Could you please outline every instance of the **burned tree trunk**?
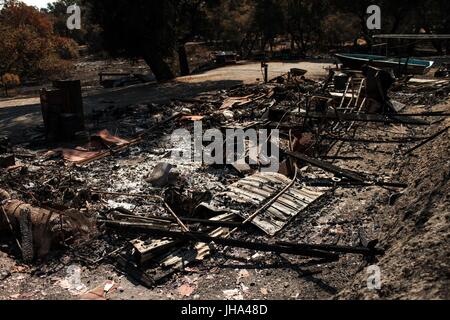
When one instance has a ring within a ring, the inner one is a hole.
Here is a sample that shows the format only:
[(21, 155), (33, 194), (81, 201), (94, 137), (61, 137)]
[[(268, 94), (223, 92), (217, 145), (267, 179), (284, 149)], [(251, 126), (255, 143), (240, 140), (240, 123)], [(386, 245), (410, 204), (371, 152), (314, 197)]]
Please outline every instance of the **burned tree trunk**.
[(146, 53), (144, 57), (144, 59), (147, 64), (151, 69), (157, 80), (158, 81), (166, 81), (171, 80), (175, 77), (174, 74), (171, 69), (167, 63), (163, 58), (163, 57), (158, 54), (154, 53)]

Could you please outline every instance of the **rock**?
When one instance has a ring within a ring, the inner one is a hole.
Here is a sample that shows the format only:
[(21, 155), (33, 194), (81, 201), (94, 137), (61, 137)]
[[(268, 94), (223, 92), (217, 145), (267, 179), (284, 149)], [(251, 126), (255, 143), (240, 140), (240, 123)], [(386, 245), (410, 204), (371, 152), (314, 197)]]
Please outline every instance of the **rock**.
[(173, 168), (174, 167), (170, 164), (166, 163), (160, 163), (155, 167), (151, 174), (146, 177), (145, 181), (149, 183), (154, 187), (158, 188), (162, 188), (168, 185), (169, 183), (170, 177), (170, 173)]
[(2, 281), (9, 277), (10, 275), (11, 277), (11, 273), (7, 270), (0, 270), (0, 281)]
[(185, 114), (190, 115), (192, 114), (192, 110), (188, 108), (184, 107), (181, 111), (181, 113)]
[(228, 119), (229, 121), (234, 120), (235, 115), (234, 114), (233, 112), (229, 110), (225, 110), (223, 113), (223, 115), (227, 121)]
[(250, 273), (247, 270), (243, 269), (245, 270), (241, 270), (238, 275), (239, 280), (240, 279), (244, 278), (248, 278), (250, 277)]
[(250, 166), (246, 163), (244, 161), (244, 163), (237, 161), (238, 162), (234, 162), (232, 165), (235, 170), (241, 174), (245, 175), (246, 174), (250, 173), (252, 170)]
[(224, 290), (223, 293), (226, 299), (233, 300), (243, 300), (243, 296), (239, 289), (234, 289), (230, 290)]
[(251, 258), (252, 261), (259, 262), (263, 260), (264, 258), (264, 256), (259, 253), (255, 253), (257, 254), (254, 254)]

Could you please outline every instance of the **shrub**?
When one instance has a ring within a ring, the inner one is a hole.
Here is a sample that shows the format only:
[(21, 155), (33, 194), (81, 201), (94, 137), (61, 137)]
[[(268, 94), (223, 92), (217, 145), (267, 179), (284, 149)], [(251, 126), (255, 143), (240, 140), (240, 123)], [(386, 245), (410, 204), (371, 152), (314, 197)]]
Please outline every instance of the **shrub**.
[(38, 79), (43, 80), (67, 75), (71, 65), (67, 60), (78, 57), (77, 47), (76, 43), (70, 39), (61, 38), (55, 35), (53, 31), (53, 26), (47, 15), (34, 8), (13, 0), (7, 0), (0, 12), (0, 74), (10, 73), (17, 74), (22, 79)]
[(68, 60), (74, 59), (79, 57), (78, 46), (78, 45), (73, 39), (61, 37), (56, 37), (54, 43), (55, 49), (61, 59)]
[(20, 80), (19, 76), (14, 74), (9, 73), (3, 74), (5, 75), (0, 76), (0, 85), (1, 89), (4, 89), (4, 92), (7, 97), (8, 95), (8, 89), (16, 87), (19, 85), (20, 85)]
[(8, 87), (12, 87), (20, 85), (20, 77), (17, 75), (9, 73), (6, 73), (0, 77), (0, 81), (1, 85)]
[(56, 54), (48, 55), (39, 61), (38, 66), (40, 79), (44, 80), (52, 80), (50, 81), (57, 80), (67, 78), (70, 76), (70, 72), (72, 67), (73, 67), (73, 63), (67, 60), (63, 60)]

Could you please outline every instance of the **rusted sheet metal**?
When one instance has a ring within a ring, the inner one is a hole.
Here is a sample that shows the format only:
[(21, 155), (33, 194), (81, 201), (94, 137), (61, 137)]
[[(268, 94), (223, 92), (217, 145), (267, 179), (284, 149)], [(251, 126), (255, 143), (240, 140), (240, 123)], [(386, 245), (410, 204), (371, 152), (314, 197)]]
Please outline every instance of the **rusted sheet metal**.
[(252, 102), (253, 100), (254, 95), (247, 95), (249, 96), (241, 97), (230, 97), (224, 100), (224, 101), (220, 109), (221, 110), (225, 110), (233, 108), (235, 105), (239, 106), (243, 106), (247, 104)]
[(49, 154), (61, 154), (64, 159), (69, 162), (81, 165), (102, 157), (106, 154), (110, 154), (113, 152), (117, 152), (137, 142), (139, 140), (129, 141), (110, 134), (108, 130), (103, 130), (92, 136), (89, 144), (85, 146), (74, 149), (68, 149), (60, 148), (49, 152)]
[[(269, 235), (273, 236), (283, 229), (291, 220), (312, 203), (321, 197), (327, 191), (322, 188), (308, 188), (295, 185), (288, 190), (272, 205), (253, 220), (252, 223)], [(291, 180), (285, 176), (277, 173), (259, 173), (252, 176), (245, 178), (230, 186), (224, 196), (230, 199), (237, 204), (251, 208), (259, 208), (263, 206), (275, 196), (284, 188), (291, 183)], [(249, 217), (249, 210), (240, 210), (236, 213), (245, 219)]]

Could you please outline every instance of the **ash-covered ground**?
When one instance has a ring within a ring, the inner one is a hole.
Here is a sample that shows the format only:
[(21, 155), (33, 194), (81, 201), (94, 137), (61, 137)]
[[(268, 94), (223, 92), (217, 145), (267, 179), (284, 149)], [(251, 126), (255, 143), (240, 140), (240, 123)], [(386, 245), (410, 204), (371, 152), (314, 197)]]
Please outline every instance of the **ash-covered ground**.
[[(117, 266), (116, 255), (125, 254), (129, 241), (144, 236), (130, 231), (110, 229), (99, 221), (87, 236), (64, 239), (55, 245), (47, 257), (30, 263), (24, 263), (14, 237), (6, 230), (1, 232), (0, 261), (0, 299), (280, 299), (448, 299), (449, 269), (449, 137), (447, 131), (410, 154), (404, 153), (422, 140), (407, 139), (430, 136), (450, 125), (447, 117), (433, 116), (431, 126), (373, 123), (358, 123), (353, 126), (353, 142), (321, 143), (315, 152), (329, 148), (327, 155), (339, 154), (342, 159), (333, 160), (334, 165), (383, 180), (406, 183), (406, 188), (383, 187), (374, 185), (324, 188), (324, 195), (300, 213), (276, 236), (270, 238), (255, 226), (247, 226), (234, 235), (236, 239), (271, 243), (286, 242), (359, 246), (364, 239), (378, 240), (377, 246), (386, 252), (374, 259), (366, 259), (359, 255), (342, 255), (338, 261), (333, 262), (285, 254), (267, 253), (216, 245), (210, 245), (210, 255), (174, 271), (158, 267), (153, 273), (161, 280), (152, 288), (146, 287), (133, 275)], [(178, 128), (192, 128), (191, 121), (178, 118), (159, 126), (154, 125), (178, 113), (204, 116), (203, 123), (206, 129), (239, 124), (246, 126), (256, 119), (263, 119), (266, 112), (274, 104), (286, 111), (296, 107), (304, 98), (304, 92), (314, 92), (321, 84), (313, 81), (295, 87), (282, 84), (245, 86), (200, 97), (195, 101), (177, 101), (163, 105), (134, 105), (124, 109), (106, 111), (90, 122), (91, 132), (107, 128), (112, 134), (125, 138), (144, 132), (142, 141), (110, 156), (84, 165), (70, 165), (53, 153), (45, 142), (38, 140), (14, 147), (19, 167), (13, 170), (2, 170), (0, 188), (6, 190), (11, 197), (37, 207), (48, 207), (60, 211), (75, 209), (94, 219), (103, 220), (113, 208), (123, 208), (137, 216), (169, 216), (167, 210), (157, 198), (134, 197), (129, 194), (161, 197), (179, 212), (192, 215), (196, 206), (224, 192), (228, 186), (240, 180), (244, 176), (230, 166), (209, 166), (172, 160), (170, 136)], [(448, 93), (430, 91), (428, 99), (423, 99), (423, 94), (404, 90), (391, 93), (398, 100), (408, 103), (401, 113), (441, 112), (449, 113)], [(159, 163), (173, 164), (174, 181), (157, 189), (148, 182), (148, 177)], [(219, 110), (226, 97), (262, 94), (265, 98), (231, 110)], [(382, 290), (368, 290), (367, 285), (369, 265), (378, 265), (381, 271)], [(302, 163), (299, 180), (333, 176), (306, 163)], [(74, 286), (71, 281), (74, 266), (82, 280)], [(393, 140), (405, 141), (401, 143), (388, 143)]]

